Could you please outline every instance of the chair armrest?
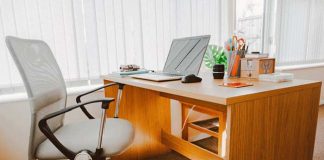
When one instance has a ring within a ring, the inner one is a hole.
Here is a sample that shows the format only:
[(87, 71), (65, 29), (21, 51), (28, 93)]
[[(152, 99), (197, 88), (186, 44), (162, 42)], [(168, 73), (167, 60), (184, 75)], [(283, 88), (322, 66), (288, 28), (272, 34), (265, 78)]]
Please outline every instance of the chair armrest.
[(74, 157), (78, 154), (73, 152), (64, 146), (55, 136), (49, 127), (47, 123), (47, 119), (48, 120), (55, 117), (65, 113), (81, 107), (85, 105), (93, 103), (97, 103), (102, 102), (102, 106), (100, 106), (104, 109), (108, 109), (109, 107), (110, 102), (114, 101), (114, 99), (112, 98), (106, 98), (102, 99), (94, 100), (78, 104), (68, 107), (53, 113), (49, 114), (44, 117), (39, 121), (38, 125), (42, 133), (53, 143), (55, 147), (63, 153), (66, 157), (70, 159), (74, 159)]
[[(107, 84), (103, 86), (96, 88), (82, 94), (77, 96), (76, 98), (76, 102), (79, 103), (81, 103), (81, 97), (85, 96), (86, 95), (90, 94), (101, 89), (115, 85), (117, 85), (117, 83), (111, 83)], [(82, 106), (80, 106), (81, 109), (86, 116), (90, 119), (94, 119), (94, 118), (87, 110), (84, 106), (83, 104)]]

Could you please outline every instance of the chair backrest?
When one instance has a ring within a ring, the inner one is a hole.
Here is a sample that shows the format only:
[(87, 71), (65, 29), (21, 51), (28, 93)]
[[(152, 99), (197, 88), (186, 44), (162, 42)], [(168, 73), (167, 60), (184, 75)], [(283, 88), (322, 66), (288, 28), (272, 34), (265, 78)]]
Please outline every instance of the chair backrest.
[[(29, 159), (34, 159), (35, 151), (38, 145), (46, 139), (42, 132), (39, 130), (38, 123), (45, 115), (59, 110), (65, 108), (66, 104), (66, 96), (67, 96), (65, 84), (63, 77), (55, 58), (49, 47), (44, 41), (36, 40), (31, 40), (16, 38), (18, 37), (6, 36), (6, 42), (7, 46), (22, 77), (29, 99), (31, 112), (31, 125), (29, 147)], [(63, 123), (63, 116), (60, 116), (53, 119), (48, 122), (51, 129), (54, 131), (61, 127)]]

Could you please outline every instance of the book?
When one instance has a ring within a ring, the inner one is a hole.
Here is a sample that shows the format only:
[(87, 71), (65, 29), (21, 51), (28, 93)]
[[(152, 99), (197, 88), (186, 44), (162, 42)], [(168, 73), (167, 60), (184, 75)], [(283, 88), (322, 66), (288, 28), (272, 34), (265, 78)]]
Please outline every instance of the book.
[(268, 54), (247, 54), (246, 53), (245, 58), (266, 58), (270, 55)]
[(128, 75), (141, 74), (151, 72), (149, 70), (143, 69), (139, 69), (141, 70), (134, 71), (130, 71), (118, 72), (114, 72), (115, 74), (124, 75)]
[(277, 82), (277, 83), (291, 81), (294, 79), (294, 74), (290, 73), (273, 73), (271, 74), (260, 74), (259, 76), (259, 80), (262, 81)]

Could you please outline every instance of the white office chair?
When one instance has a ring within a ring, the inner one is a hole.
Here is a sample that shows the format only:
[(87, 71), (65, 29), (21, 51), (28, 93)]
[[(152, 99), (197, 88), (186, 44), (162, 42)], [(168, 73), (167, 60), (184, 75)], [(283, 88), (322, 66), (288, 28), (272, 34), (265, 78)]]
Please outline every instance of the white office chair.
[[(90, 159), (99, 160), (105, 159), (112, 156), (120, 154), (128, 148), (132, 142), (134, 137), (134, 130), (132, 126), (128, 121), (118, 118), (118, 108), (114, 118), (106, 118), (106, 111), (109, 107), (110, 102), (115, 100), (112, 98), (107, 98), (81, 103), (81, 97), (93, 92), (109, 86), (116, 85), (116, 83), (112, 83), (83, 94), (77, 97), (77, 105), (66, 107), (67, 94), (65, 84), (59, 67), (49, 47), (45, 42), (38, 40), (29, 40), (8, 36), (6, 39), (6, 43), (22, 77), (29, 98), (31, 109), (31, 124), (29, 148), (29, 160), (34, 159), (79, 159), (86, 160)], [(67, 125), (63, 125), (64, 114), (76, 108), (80, 108), (90, 120), (82, 122)], [(91, 103), (101, 103), (102, 113), (101, 119), (94, 119), (84, 106)], [(121, 92), (117, 101), (118, 106)], [(124, 86), (120, 83), (120, 90)]]

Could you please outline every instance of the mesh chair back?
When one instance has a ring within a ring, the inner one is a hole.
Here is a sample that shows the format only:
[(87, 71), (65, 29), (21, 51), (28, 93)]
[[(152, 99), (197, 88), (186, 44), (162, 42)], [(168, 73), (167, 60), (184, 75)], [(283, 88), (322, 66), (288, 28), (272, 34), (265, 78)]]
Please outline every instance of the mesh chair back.
[[(43, 41), (22, 39), (10, 36), (6, 36), (6, 42), (7, 46), (22, 77), (29, 99), (31, 112), (31, 127), (30, 131), (29, 154), (29, 159), (34, 159), (34, 154), (38, 145), (46, 139), (39, 129), (38, 124), (41, 118), (48, 114), (59, 110), (65, 108), (66, 102), (66, 89), (63, 77), (55, 58), (47, 44)], [(59, 116), (49, 121), (48, 123), (52, 131), (54, 131), (61, 127), (63, 122), (63, 116)]]

